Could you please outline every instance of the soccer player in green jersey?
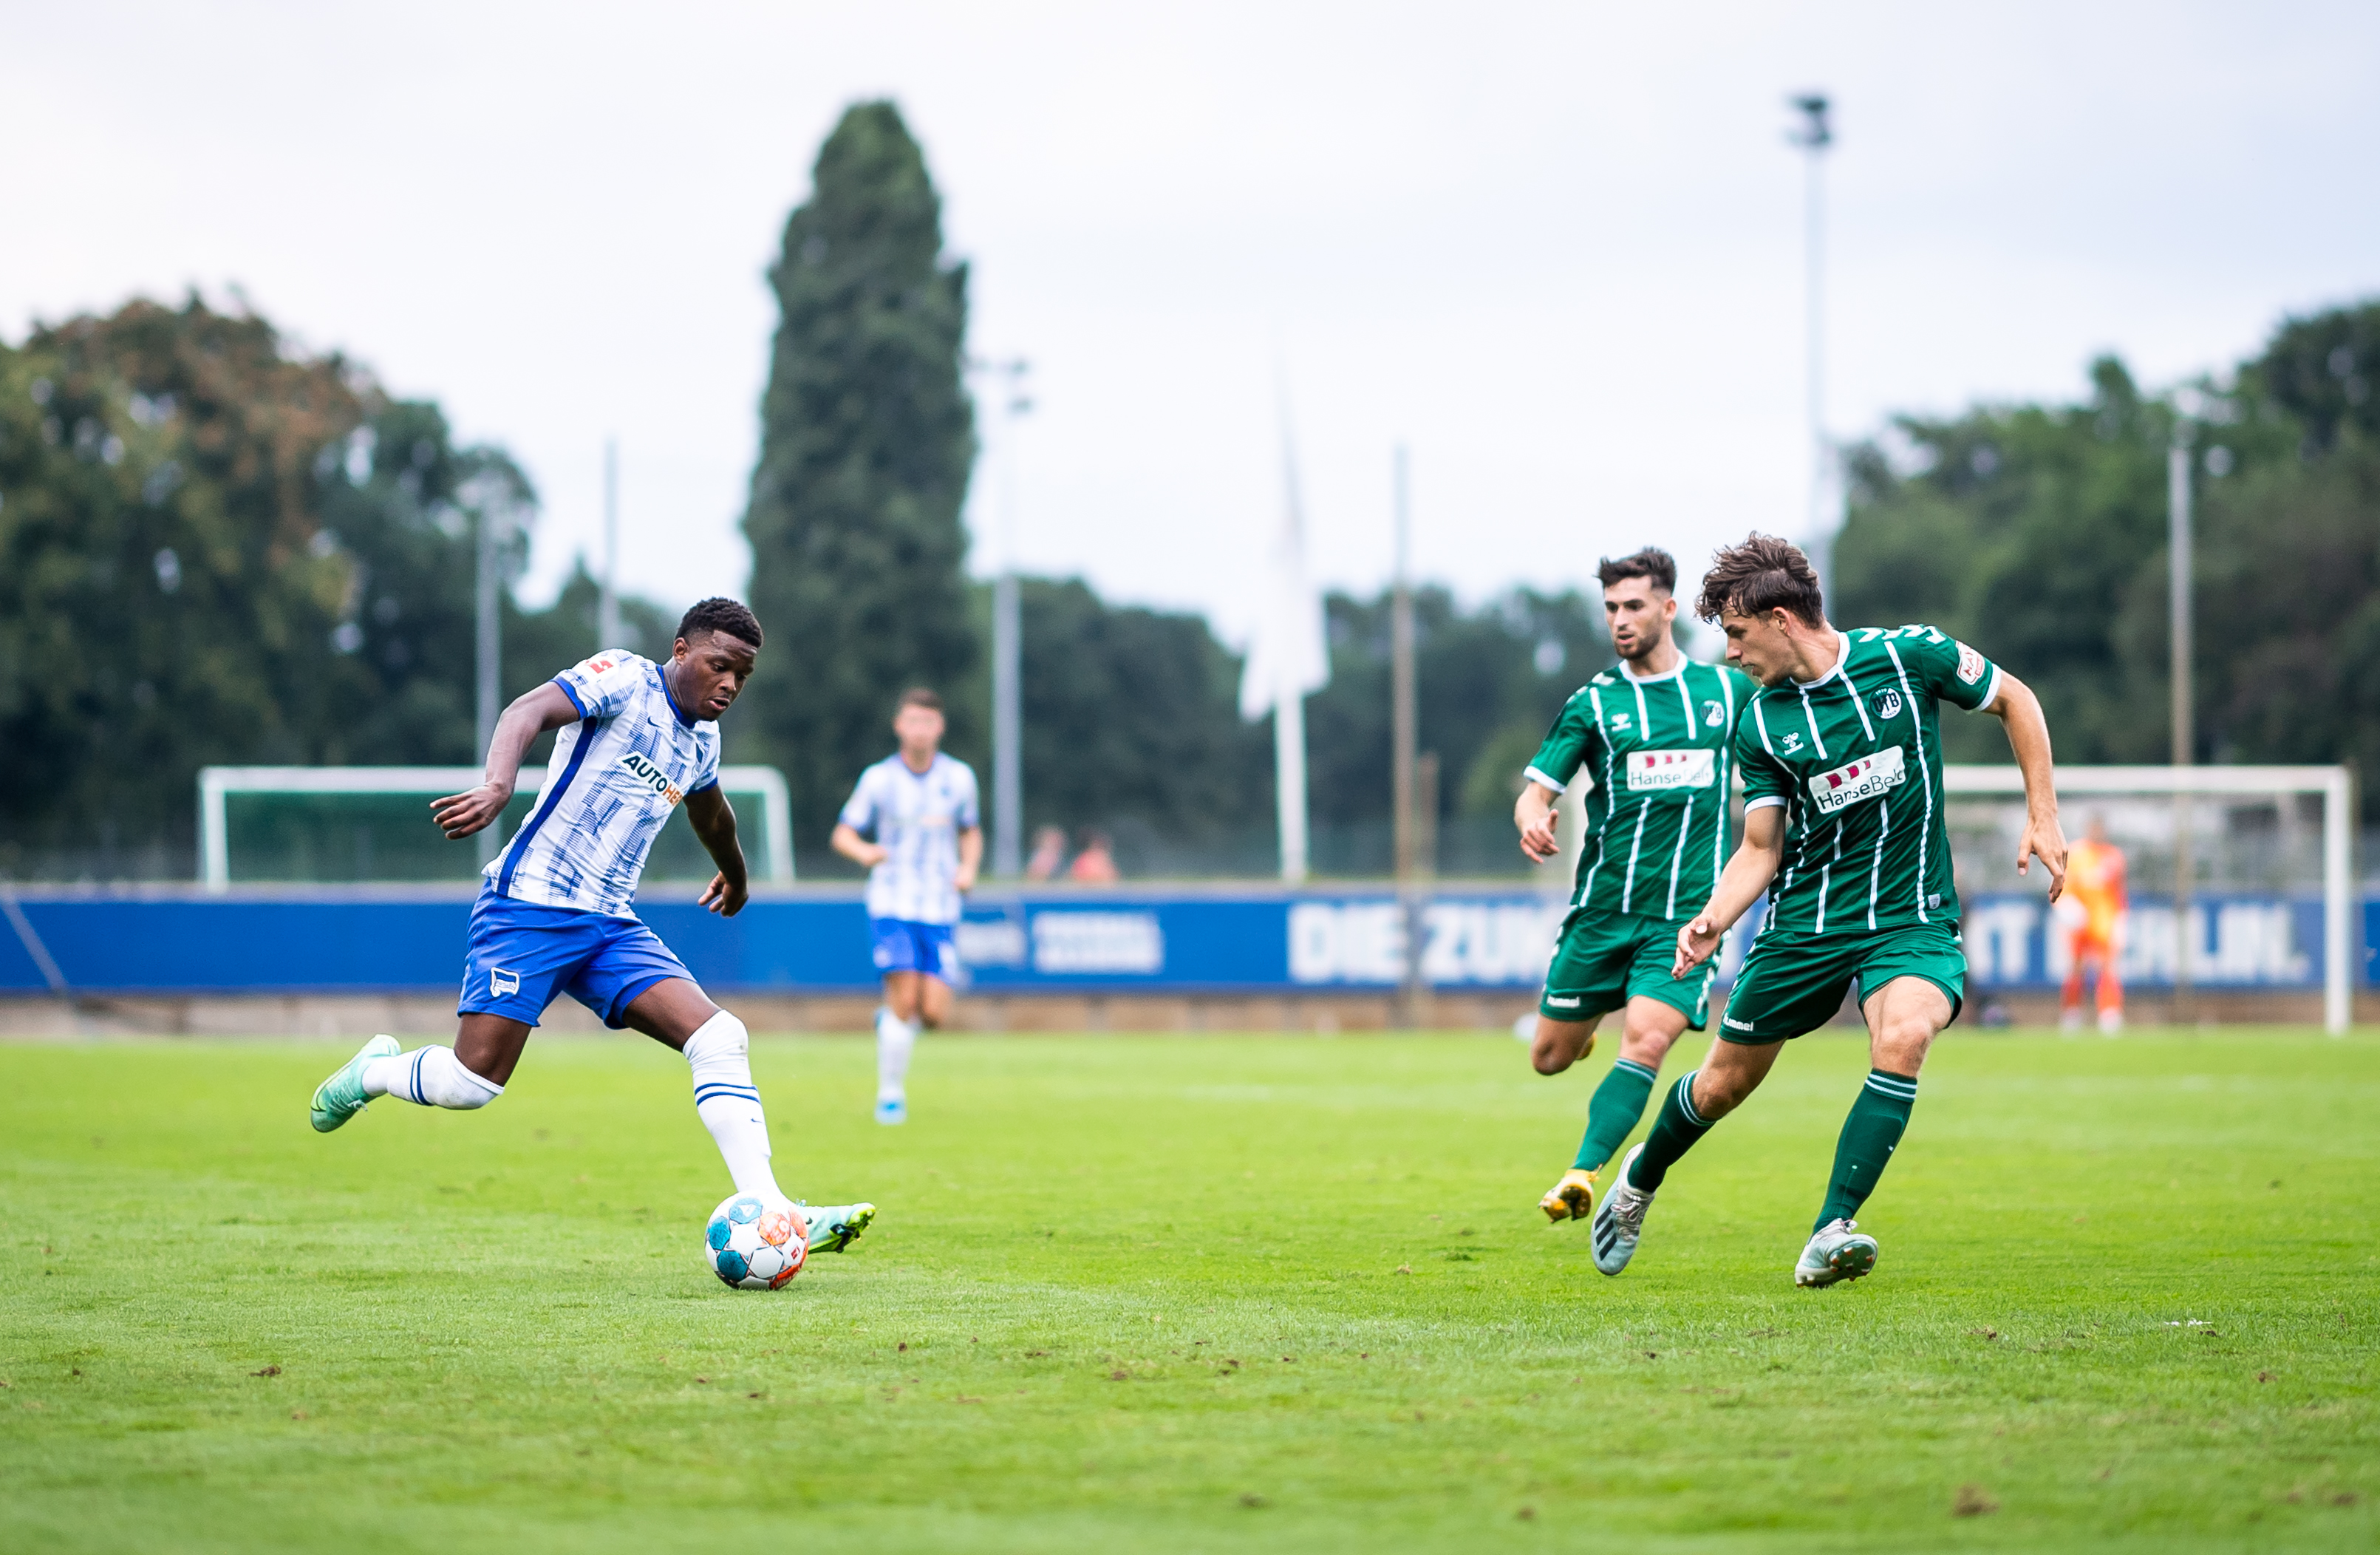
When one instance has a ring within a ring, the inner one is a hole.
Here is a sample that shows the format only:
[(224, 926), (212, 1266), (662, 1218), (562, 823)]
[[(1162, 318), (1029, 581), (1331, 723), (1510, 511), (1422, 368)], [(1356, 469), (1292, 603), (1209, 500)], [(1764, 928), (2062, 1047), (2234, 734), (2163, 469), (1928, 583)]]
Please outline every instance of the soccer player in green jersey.
[(1571, 904), (1548, 969), (1531, 1054), (1538, 1074), (1560, 1074), (1592, 1051), (1598, 1021), (1623, 1012), (1619, 1055), (1591, 1098), (1586, 1130), (1573, 1166), (1540, 1202), (1554, 1222), (1591, 1214), (1596, 1176), (1640, 1120), (1666, 1054), (1684, 1030), (1706, 1027), (1709, 968), (1673, 973), (1671, 964), (1682, 917), (1707, 896), (1725, 855), (1731, 764), (1728, 742), (1754, 686), (1733, 670), (1690, 662), (1673, 643), (1675, 563), (1668, 553), (1650, 548), (1599, 566), (1608, 622), (1621, 663), (1581, 687), (1565, 705), (1527, 771), (1514, 816), (1524, 854), (1540, 864), (1557, 853), (1553, 803), (1573, 783), (1588, 784), (1585, 840)]
[(2028, 814), (2015, 861), (2021, 875), (2036, 856), (2048, 868), (2052, 902), (2062, 893), (2068, 849), (2058, 820), (2049, 733), (2035, 696), (1976, 650), (1929, 626), (1837, 630), (1826, 621), (1818, 581), (1801, 551), (1783, 541), (1757, 534), (1716, 554), (1696, 607), (1728, 634), (1728, 657), (1760, 684), (1739, 722), (1733, 746), (1746, 790), (1744, 836), (1706, 904), (1679, 930), (1672, 970), (1682, 976), (1712, 956), (1724, 932), (1767, 891), (1771, 901), (1703, 1066), (1671, 1088), (1645, 1141), (1629, 1153), (1591, 1228), (1596, 1262), (1605, 1274), (1618, 1274), (1633, 1256), (1647, 1207), (1672, 1164), (1762, 1082), (1786, 1041), (1826, 1024), (1854, 983), (1871, 1035), (1871, 1070), (1843, 1125), (1826, 1197), (1794, 1273), (1796, 1284), (1819, 1287), (1870, 1272), (1878, 1245), (1854, 1221), (1905, 1130), (1928, 1047), (1961, 1010), (1964, 965), (1944, 812), (1938, 701), (2000, 718), (2024, 778)]

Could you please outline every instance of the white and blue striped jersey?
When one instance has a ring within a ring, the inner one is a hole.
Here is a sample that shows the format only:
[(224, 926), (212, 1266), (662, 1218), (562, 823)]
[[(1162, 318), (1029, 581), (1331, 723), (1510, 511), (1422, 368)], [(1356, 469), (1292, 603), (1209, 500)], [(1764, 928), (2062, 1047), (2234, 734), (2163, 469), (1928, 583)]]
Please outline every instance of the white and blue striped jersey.
[(634, 917), (632, 903), (651, 844), (685, 796), (717, 785), (720, 742), (716, 722), (698, 722), (676, 707), (658, 664), (625, 650), (607, 650), (553, 677), (582, 716), (559, 732), (542, 786), (527, 820), (485, 871), (499, 897), (627, 918)]
[(913, 771), (897, 753), (866, 769), (838, 820), (887, 848), (889, 856), (870, 870), (866, 906), (869, 917), (936, 924), (955, 924), (961, 917), (961, 900), (955, 882), (959, 864), (958, 833), (980, 825), (976, 775), (966, 764), (939, 752), (924, 774)]

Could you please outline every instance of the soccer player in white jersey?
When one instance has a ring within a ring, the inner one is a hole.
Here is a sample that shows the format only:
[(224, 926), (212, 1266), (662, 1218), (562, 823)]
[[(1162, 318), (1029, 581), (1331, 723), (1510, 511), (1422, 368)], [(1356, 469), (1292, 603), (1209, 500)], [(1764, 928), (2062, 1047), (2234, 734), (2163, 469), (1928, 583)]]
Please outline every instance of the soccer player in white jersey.
[(899, 750), (864, 771), (832, 834), (836, 851), (870, 869), (867, 896), (875, 963), (882, 976), (884, 1002), (877, 1016), (879, 1080), (875, 1114), (880, 1124), (905, 1122), (905, 1075), (921, 1027), (941, 1027), (949, 1017), (957, 971), (952, 934), (962, 915), (962, 896), (975, 885), (983, 846), (976, 777), (968, 766), (939, 750), (946, 724), (940, 699), (932, 690), (917, 688), (903, 694), (892, 723)]
[[(542, 732), (562, 730), (530, 816), (489, 866), (470, 919), (456, 1043), (403, 1051), (391, 1037), (376, 1036), (313, 1093), (311, 1124), (323, 1134), (340, 1128), (378, 1096), (455, 1110), (478, 1110), (501, 1096), (542, 1012), (565, 991), (617, 1028), (632, 1028), (686, 1054), (698, 1113), (713, 1137), (739, 1194), (780, 1198), (763, 1107), (750, 1073), (745, 1025), (712, 1003), (675, 955), (634, 915), (633, 899), (651, 844), (679, 803), (719, 870), (698, 899), (713, 913), (734, 917), (747, 901), (747, 869), (731, 808), (718, 786), (719, 720), (751, 675), (763, 635), (743, 604), (716, 597), (695, 605), (681, 621), (670, 660), (659, 664), (623, 650), (605, 650), (518, 699), (506, 709), (491, 741), (482, 784), (433, 802), (433, 817), (450, 840), (471, 836), (497, 820), (514, 794), (522, 756)], [(812, 1251), (840, 1251), (873, 1221), (873, 1205), (804, 1207)]]

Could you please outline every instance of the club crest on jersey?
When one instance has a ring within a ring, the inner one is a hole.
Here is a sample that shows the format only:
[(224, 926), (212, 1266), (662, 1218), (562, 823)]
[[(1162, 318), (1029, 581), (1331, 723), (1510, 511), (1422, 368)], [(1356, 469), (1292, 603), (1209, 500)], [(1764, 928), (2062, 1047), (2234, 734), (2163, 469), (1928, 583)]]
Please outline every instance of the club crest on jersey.
[(684, 794), (651, 759), (642, 754), (632, 750), (622, 757), (618, 765), (640, 784), (663, 798), (666, 804), (674, 807), (682, 801)]
[(1888, 688), (1876, 695), (1873, 701), (1878, 718), (1888, 721), (1899, 716), (1905, 703), (1898, 688)]
[(1832, 814), (1862, 801), (1879, 796), (1905, 782), (1906, 771), (1902, 747), (1896, 745), (1831, 771), (1812, 776), (1807, 785), (1821, 814)]
[(1725, 718), (1722, 703), (1715, 700), (1706, 700), (1704, 705), (1704, 723), (1710, 728), (1719, 728), (1724, 725)]
[(1706, 748), (1636, 750), (1626, 757), (1627, 787), (1636, 792), (1706, 788), (1715, 783), (1715, 751)]

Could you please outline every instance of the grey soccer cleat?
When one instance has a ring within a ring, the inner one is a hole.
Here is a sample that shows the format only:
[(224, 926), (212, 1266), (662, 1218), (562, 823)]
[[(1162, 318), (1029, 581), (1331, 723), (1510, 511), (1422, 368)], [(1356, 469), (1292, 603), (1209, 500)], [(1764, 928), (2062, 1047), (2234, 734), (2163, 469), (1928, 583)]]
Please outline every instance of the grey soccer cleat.
[(1589, 1233), (1595, 1266), (1608, 1277), (1621, 1274), (1632, 1259), (1641, 1235), (1644, 1219), (1654, 1195), (1633, 1186), (1630, 1171), (1644, 1147), (1640, 1143), (1626, 1154), (1610, 1188), (1596, 1209)]
[(1840, 1217), (1820, 1227), (1812, 1236), (1793, 1270), (1796, 1286), (1817, 1287), (1861, 1278), (1873, 1270), (1879, 1253), (1876, 1238), (1857, 1231), (1855, 1221)]
[(807, 1228), (806, 1240), (809, 1253), (840, 1253), (868, 1230), (877, 1211), (873, 1203), (862, 1202), (844, 1206), (815, 1207), (797, 1201), (795, 1206), (804, 1215)]
[(363, 1087), (362, 1071), (372, 1059), (396, 1055), (403, 1050), (395, 1039), (385, 1034), (373, 1036), (349, 1061), (319, 1086), (310, 1101), (310, 1121), (315, 1131), (325, 1133), (334, 1131), (367, 1107), (370, 1099)]

